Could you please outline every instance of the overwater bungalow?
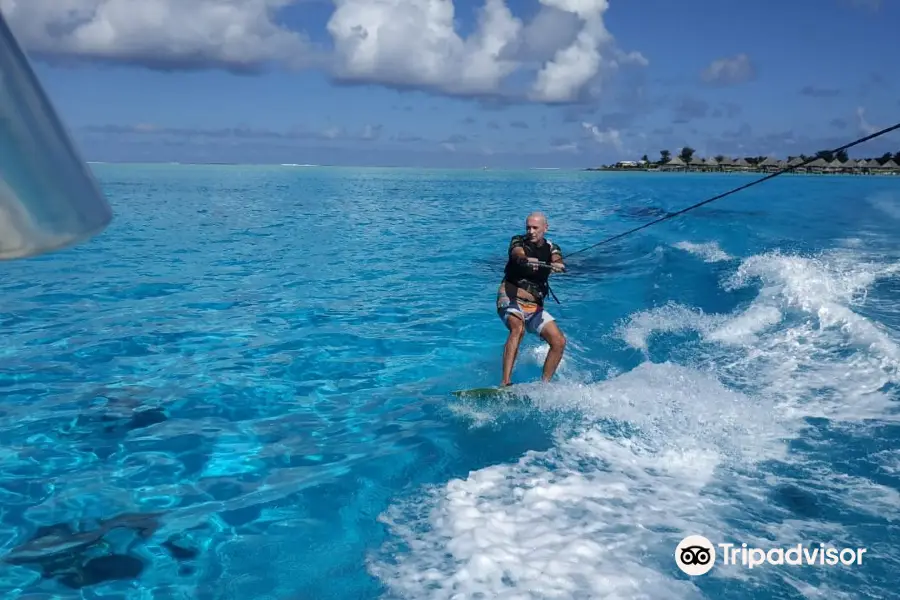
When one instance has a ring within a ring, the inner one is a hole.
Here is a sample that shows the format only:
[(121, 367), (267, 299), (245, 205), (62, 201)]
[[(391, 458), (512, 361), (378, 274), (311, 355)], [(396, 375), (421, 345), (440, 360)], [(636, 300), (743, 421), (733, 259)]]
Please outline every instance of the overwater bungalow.
[(807, 171), (811, 173), (822, 173), (828, 167), (828, 163), (824, 159), (820, 157), (806, 165)]
[(754, 167), (743, 157), (735, 161), (729, 170), (740, 171), (749, 171)]
[(757, 169), (767, 172), (773, 172), (778, 170), (784, 167), (783, 162), (772, 157), (768, 157), (761, 162), (757, 164)]
[(671, 158), (668, 162), (662, 165), (661, 169), (666, 170), (687, 170), (687, 165), (680, 157), (676, 156)]
[(900, 166), (892, 158), (879, 167), (877, 171), (879, 174), (883, 174), (900, 175)]
[(864, 168), (868, 170), (879, 170), (881, 166), (879, 162), (877, 160), (873, 159), (869, 159), (866, 163)]
[(843, 172), (850, 174), (859, 174), (862, 164), (866, 161), (859, 161), (852, 159), (850, 159), (843, 164)]

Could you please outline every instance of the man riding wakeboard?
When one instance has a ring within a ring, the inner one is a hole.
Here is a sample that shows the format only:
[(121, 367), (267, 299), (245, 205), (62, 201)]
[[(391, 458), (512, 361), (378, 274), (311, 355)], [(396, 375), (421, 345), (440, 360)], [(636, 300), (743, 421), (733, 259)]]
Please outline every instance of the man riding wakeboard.
[(504, 277), (499, 286), (496, 305), (498, 314), (509, 332), (503, 353), (503, 366), (501, 387), (511, 385), (511, 375), (520, 344), (526, 331), (536, 334), (546, 341), (550, 346), (543, 368), (542, 381), (548, 382), (553, 376), (561, 360), (567, 340), (551, 314), (544, 309), (544, 301), (549, 291), (549, 274), (565, 272), (565, 268), (560, 247), (544, 236), (549, 226), (546, 216), (540, 212), (534, 212), (525, 219), (526, 231), (524, 235), (514, 235), (510, 241)]

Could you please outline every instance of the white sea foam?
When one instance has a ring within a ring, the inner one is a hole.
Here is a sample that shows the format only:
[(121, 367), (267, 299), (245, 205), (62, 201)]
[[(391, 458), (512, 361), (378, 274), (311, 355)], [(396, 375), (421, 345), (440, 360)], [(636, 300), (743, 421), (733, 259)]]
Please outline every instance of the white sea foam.
[[(780, 479), (760, 469), (763, 461), (793, 462), (784, 442), (801, 434), (805, 418), (814, 415), (852, 422), (871, 417), (889, 418), (893, 409), (885, 385), (899, 382), (900, 348), (892, 332), (852, 310), (876, 279), (897, 273), (898, 265), (864, 264), (845, 253), (806, 258), (775, 253), (747, 258), (724, 284), (729, 289), (759, 284), (759, 294), (749, 306), (731, 315), (709, 315), (675, 304), (637, 314), (619, 330), (623, 341), (646, 352), (653, 335), (692, 330), (701, 336), (690, 366), (645, 363), (604, 383), (537, 386), (532, 394), (541, 409), (576, 409), (584, 421), (550, 451), (528, 453), (515, 463), (487, 467), (394, 505), (382, 516), (392, 532), (391, 541), (370, 562), (370, 570), (387, 585), (391, 596), (414, 598), (691, 598), (701, 595), (692, 583), (674, 574), (673, 548), (685, 535), (698, 533), (713, 539), (752, 543), (765, 541), (760, 531), (734, 531), (749, 506), (764, 506), (780, 515), (766, 530), (779, 543), (798, 543), (811, 537), (852, 541), (840, 525), (797, 518), (789, 509), (772, 505), (768, 495)], [(897, 491), (859, 478), (818, 470), (815, 492), (859, 511), (882, 515), (896, 513)], [(716, 577), (743, 578), (756, 585), (776, 576), (810, 598), (826, 593), (839, 594), (829, 582), (813, 585), (797, 572), (771, 570), (749, 576), (745, 570), (716, 568)], [(881, 462), (890, 472), (897, 458), (887, 454)]]
[(900, 475), (900, 449), (896, 449), (894, 450), (887, 450), (880, 452), (873, 456), (873, 460), (877, 456), (877, 461), (881, 470), (892, 475)]
[(701, 257), (704, 261), (709, 263), (727, 261), (733, 258), (721, 249), (717, 242), (700, 243), (696, 243), (685, 241), (674, 243), (673, 247), (683, 250), (691, 254)]

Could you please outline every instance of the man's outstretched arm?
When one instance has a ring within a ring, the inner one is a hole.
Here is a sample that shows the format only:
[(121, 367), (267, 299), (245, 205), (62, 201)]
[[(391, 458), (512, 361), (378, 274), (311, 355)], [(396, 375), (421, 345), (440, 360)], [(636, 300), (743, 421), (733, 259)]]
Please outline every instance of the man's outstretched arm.
[(515, 236), (510, 240), (509, 251), (509, 256), (515, 261), (520, 263), (533, 262), (537, 262), (537, 259), (527, 257), (525, 252), (523, 240), (520, 236)]
[(551, 267), (554, 272), (564, 272), (566, 268), (562, 253), (560, 248), (554, 244), (551, 254)]
[(514, 260), (522, 260), (526, 258), (526, 254), (524, 249), (524, 245), (521, 238), (519, 236), (515, 236), (511, 239), (508, 251), (510, 257)]

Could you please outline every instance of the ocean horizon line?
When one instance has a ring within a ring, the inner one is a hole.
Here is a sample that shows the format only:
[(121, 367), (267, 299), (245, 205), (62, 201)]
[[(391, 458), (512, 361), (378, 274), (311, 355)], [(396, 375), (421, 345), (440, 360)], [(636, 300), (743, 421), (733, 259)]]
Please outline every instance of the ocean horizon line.
[[(542, 167), (527, 166), (515, 167), (504, 166), (490, 167), (456, 166), (378, 165), (328, 165), (252, 162), (192, 162), (170, 161), (107, 161), (85, 160), (87, 165), (139, 166), (157, 167), (163, 166), (178, 167), (234, 167), (355, 170), (397, 170), (420, 171), (497, 172), (547, 171), (589, 173), (593, 176), (603, 175), (611, 175), (616, 177), (640, 175), (646, 174), (655, 177), (662, 175), (691, 176), (708, 176), (713, 175), (734, 177), (739, 176), (760, 176), (770, 175), (774, 172), (760, 169), (726, 170), (664, 169), (654, 168), (607, 168), (564, 166)], [(821, 176), (826, 175), (830, 177), (889, 176), (896, 174), (889, 172), (863, 173), (805, 172), (805, 170), (798, 172), (791, 169), (783, 172), (784, 175), (799, 176)]]
[(427, 170), (552, 170), (585, 171), (590, 170), (586, 167), (576, 166), (545, 166), (541, 167), (529, 166), (512, 167), (508, 166), (454, 166), (450, 165), (440, 166), (407, 165), (335, 164), (304, 164), (265, 162), (238, 162), (216, 161), (204, 162), (182, 161), (119, 161), (85, 160), (85, 164), (101, 164), (131, 166), (151, 165), (156, 166), (250, 166), (296, 168), (331, 168), (338, 169), (342, 168), (359, 169), (404, 169)]

